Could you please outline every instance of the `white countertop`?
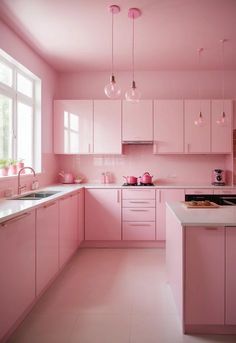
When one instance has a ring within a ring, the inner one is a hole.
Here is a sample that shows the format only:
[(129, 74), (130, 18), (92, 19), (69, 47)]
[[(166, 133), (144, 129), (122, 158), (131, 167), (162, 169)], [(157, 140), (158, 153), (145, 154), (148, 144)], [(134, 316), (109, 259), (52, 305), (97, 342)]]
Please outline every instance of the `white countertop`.
[[(0, 223), (13, 217), (16, 215), (28, 210), (34, 209), (49, 201), (55, 200), (62, 196), (74, 191), (84, 188), (91, 189), (91, 188), (106, 189), (112, 188), (119, 189), (138, 189), (136, 188), (145, 189), (147, 188), (152, 189), (202, 189), (230, 189), (235, 188), (231, 186), (215, 187), (217, 186), (207, 185), (166, 185), (144, 186), (123, 186), (120, 184), (90, 184), (82, 183), (80, 184), (60, 184), (48, 186), (41, 189), (36, 190), (36, 192), (41, 190), (45, 191), (58, 191), (58, 193), (49, 197), (38, 200), (9, 200), (4, 198), (0, 200)], [(24, 193), (25, 196), (28, 193)], [(236, 221), (233, 222), (236, 224)]]
[(203, 209), (197, 208), (191, 209), (187, 208), (182, 202), (178, 202), (168, 203), (167, 201), (167, 205), (175, 215), (177, 219), (181, 224), (183, 226), (188, 226), (192, 227), (201, 226), (236, 226), (236, 206), (221, 206), (217, 208)]

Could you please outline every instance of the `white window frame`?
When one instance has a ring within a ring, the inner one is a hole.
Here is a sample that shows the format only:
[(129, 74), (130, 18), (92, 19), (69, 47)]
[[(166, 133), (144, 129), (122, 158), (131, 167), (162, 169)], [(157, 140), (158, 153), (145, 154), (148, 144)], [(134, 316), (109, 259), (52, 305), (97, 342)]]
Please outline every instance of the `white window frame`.
[[(8, 66), (12, 70), (13, 78), (12, 87), (0, 82), (0, 93), (12, 99), (12, 119), (13, 123), (12, 142), (12, 158), (15, 159), (17, 158), (17, 104), (19, 102), (32, 107), (32, 162), (32, 166), (38, 174), (42, 172), (41, 159), (41, 80), (35, 75), (15, 60), (10, 56), (0, 49), (0, 61)], [(32, 94), (32, 98), (24, 94), (17, 90), (17, 74), (19, 74), (31, 81), (33, 86)]]

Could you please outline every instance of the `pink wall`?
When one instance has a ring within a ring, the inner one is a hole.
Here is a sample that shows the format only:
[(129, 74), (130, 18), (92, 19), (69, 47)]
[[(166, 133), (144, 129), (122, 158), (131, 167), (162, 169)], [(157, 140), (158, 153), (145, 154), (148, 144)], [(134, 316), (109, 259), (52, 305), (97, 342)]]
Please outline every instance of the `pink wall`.
[[(55, 181), (55, 177), (57, 169), (57, 159), (53, 153), (52, 126), (52, 108), (53, 100), (57, 83), (57, 73), (41, 58), (5, 24), (0, 20), (0, 41), (1, 43), (0, 48), (6, 52), (36, 75), (42, 80), (42, 159), (42, 172), (38, 177), (41, 186), (49, 184)], [(0, 180), (0, 196), (2, 196), (4, 189), (13, 187), (16, 192), (16, 177)], [(32, 179), (31, 176), (26, 176), (25, 179), (28, 184)]]
[[(113, 175), (114, 182), (122, 183), (122, 175), (134, 175), (138, 176), (146, 171), (151, 172), (159, 182), (171, 184), (209, 184), (211, 180), (211, 170), (217, 168), (222, 168), (232, 171), (232, 166), (231, 159), (222, 155), (218, 156), (205, 155), (177, 156), (172, 155), (166, 156), (162, 156), (152, 155), (152, 146), (125, 146), (122, 156), (98, 157), (94, 156), (59, 156), (59, 167), (83, 176), (87, 176), (86, 180), (90, 182), (99, 182), (101, 172), (110, 171)], [(221, 71), (188, 71), (140, 71), (135, 74), (137, 74), (137, 84), (141, 91), (143, 98), (160, 98), (164, 99), (187, 98), (198, 98), (198, 81), (200, 76), (201, 84), (201, 92), (204, 98), (221, 98)], [(59, 74), (59, 83), (56, 96), (57, 99), (100, 99), (105, 98), (103, 90), (104, 85), (108, 82), (109, 76), (108, 72), (97, 72), (95, 73), (85, 72), (69, 74)], [(236, 99), (236, 71), (226, 71), (225, 92), (227, 98)], [(118, 72), (117, 79), (124, 93), (130, 82), (130, 72)], [(230, 183), (231, 175), (229, 175), (228, 179)]]

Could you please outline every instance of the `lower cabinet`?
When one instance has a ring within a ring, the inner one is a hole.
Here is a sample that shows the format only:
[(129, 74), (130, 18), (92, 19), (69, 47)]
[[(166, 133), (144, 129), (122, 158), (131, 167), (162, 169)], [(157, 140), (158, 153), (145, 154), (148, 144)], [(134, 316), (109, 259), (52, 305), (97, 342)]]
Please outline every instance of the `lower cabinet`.
[(80, 245), (84, 239), (85, 234), (84, 233), (84, 208), (85, 210), (84, 201), (84, 189), (81, 189), (78, 194), (78, 245)]
[(184, 259), (185, 263), (185, 294), (184, 298), (185, 310), (185, 325), (236, 325), (236, 275), (235, 270), (236, 252), (235, 248), (236, 240), (236, 227), (190, 227), (185, 229), (185, 255)]
[(184, 189), (159, 189), (157, 190), (156, 191), (156, 240), (161, 240), (161, 241), (166, 239), (166, 202), (169, 201), (169, 202), (173, 201), (184, 201), (185, 198)]
[(58, 245), (59, 241), (58, 230), (59, 225), (58, 216), (58, 201), (54, 201), (46, 204), (36, 210), (36, 294), (37, 296), (42, 292), (49, 282), (58, 271), (59, 269), (59, 261), (58, 259), (59, 255)]
[(85, 240), (121, 240), (121, 189), (86, 189), (85, 194)]
[(26, 212), (4, 222), (0, 224), (0, 309), (0, 341), (3, 337), (19, 318), (35, 300), (35, 211), (27, 212)]
[(155, 240), (155, 190), (147, 189), (136, 189), (132, 190), (128, 189), (124, 189), (122, 192), (122, 224), (123, 240)]
[(59, 199), (59, 263), (60, 269), (65, 264), (76, 250), (79, 244), (78, 229), (78, 193), (74, 193), (76, 194), (71, 194), (66, 196)]

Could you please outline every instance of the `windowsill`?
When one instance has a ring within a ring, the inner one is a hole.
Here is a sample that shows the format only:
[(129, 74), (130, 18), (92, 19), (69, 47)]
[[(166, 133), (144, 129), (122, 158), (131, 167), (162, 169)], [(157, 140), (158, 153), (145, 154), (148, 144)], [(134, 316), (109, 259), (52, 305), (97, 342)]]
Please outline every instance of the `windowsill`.
[[(11, 180), (18, 177), (18, 174), (14, 175), (4, 176), (0, 176), (0, 182), (3, 181), (7, 180)], [(22, 174), (19, 176), (23, 177), (32, 176), (34, 177), (33, 173), (28, 173), (26, 174)], [(39, 176), (43, 173), (41, 172), (35, 172), (36, 176)]]

